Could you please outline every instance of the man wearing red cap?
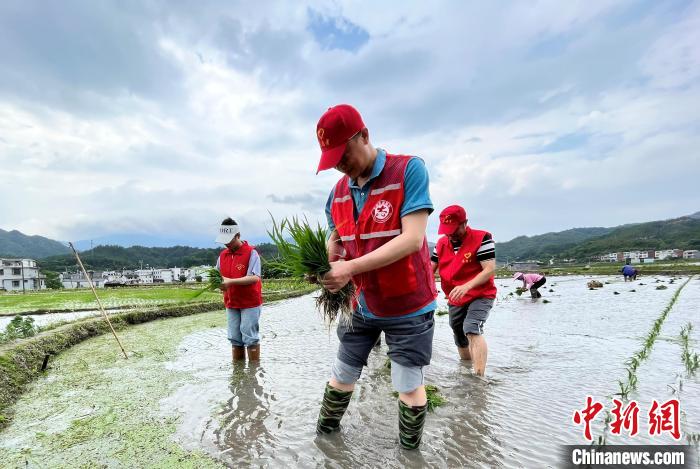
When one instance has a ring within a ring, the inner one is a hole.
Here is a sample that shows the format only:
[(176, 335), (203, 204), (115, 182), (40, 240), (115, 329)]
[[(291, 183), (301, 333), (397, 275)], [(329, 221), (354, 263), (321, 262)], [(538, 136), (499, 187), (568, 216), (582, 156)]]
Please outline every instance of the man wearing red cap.
[(427, 402), (423, 379), (423, 367), (430, 363), (434, 325), (433, 316), (437, 295), (425, 233), (428, 217), (433, 208), (428, 189), (429, 183), (427, 170), (421, 158), (391, 154), (370, 144), (369, 133), (358, 111), (351, 106), (342, 104), (331, 108), (320, 118), (317, 127), (317, 138), (322, 151), (318, 171), (334, 168), (344, 174), (332, 190), (326, 205), (326, 213), (331, 233), (328, 246), (332, 269), (322, 279), (323, 287), (336, 292), (352, 280), (358, 293), (351, 325), (339, 323), (337, 331), (340, 342), (338, 353), (326, 388), (317, 426), (318, 433), (328, 433), (338, 428), (362, 369), (380, 333), (384, 332), (391, 362), (392, 383), (399, 394), (399, 439), (402, 447), (413, 450), (420, 445), (427, 408)]
[(467, 226), (467, 218), (465, 210), (460, 205), (453, 205), (444, 209), (440, 215), (440, 224), (438, 234), (446, 235), (438, 240), (431, 258), (434, 272), (439, 269), (442, 288), (448, 300), (450, 325), (453, 330), (455, 343), (462, 360), (472, 360), (475, 374), (484, 376), (487, 358), (487, 345), (483, 335), (483, 326), (493, 305), (496, 294), (496, 288), (494, 283), (495, 261), (495, 245), (490, 233)]

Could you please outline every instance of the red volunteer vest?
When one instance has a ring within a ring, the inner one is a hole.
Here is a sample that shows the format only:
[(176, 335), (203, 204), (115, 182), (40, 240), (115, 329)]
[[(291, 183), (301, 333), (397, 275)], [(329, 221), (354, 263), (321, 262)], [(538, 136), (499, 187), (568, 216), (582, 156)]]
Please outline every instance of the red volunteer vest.
[[(478, 230), (468, 227), (460, 249), (455, 253), (448, 237), (444, 236), (439, 239), (436, 247), (438, 258), (439, 271), (442, 289), (447, 297), (456, 286), (461, 285), (472, 279), (482, 271), (481, 263), (477, 261), (476, 254), (487, 231)], [(462, 306), (477, 298), (495, 298), (497, 292), (493, 276), (487, 282), (472, 289), (463, 297), (454, 304), (450, 299), (449, 304), (457, 306)]]
[[(219, 256), (219, 264), (221, 276), (234, 279), (243, 277), (247, 274), (251, 253), (254, 248), (250, 246), (244, 241), (242, 246), (238, 248), (235, 252), (231, 252), (228, 248), (222, 250)], [(225, 307), (238, 309), (258, 307), (262, 304), (262, 288), (261, 281), (259, 278), (257, 282), (249, 285), (234, 285), (228, 288), (224, 293), (224, 299)]]
[[(331, 215), (345, 251), (345, 260), (354, 259), (377, 249), (397, 236), (401, 233), (401, 219), (400, 212), (404, 197), (404, 187), (405, 169), (411, 157), (402, 155), (393, 155), (387, 154), (384, 168), (378, 177), (374, 179), (368, 196), (356, 223), (354, 217), (354, 205), (349, 186), (349, 177), (343, 176), (335, 186), (334, 199), (331, 205)], [(436, 298), (437, 293), (432, 272), (427, 242), (425, 238), (421, 249), (387, 266), (352, 277), (357, 292), (362, 292), (369, 309), (374, 315), (382, 317), (397, 317), (412, 313), (431, 303)]]

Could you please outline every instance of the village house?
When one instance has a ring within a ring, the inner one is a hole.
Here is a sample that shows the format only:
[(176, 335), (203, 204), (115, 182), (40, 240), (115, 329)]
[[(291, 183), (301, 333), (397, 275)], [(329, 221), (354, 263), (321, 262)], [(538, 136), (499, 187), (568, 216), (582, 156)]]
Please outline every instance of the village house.
[(0, 290), (11, 291), (29, 291), (46, 289), (45, 276), (41, 274), (39, 269), (35, 260), (31, 259), (0, 259)]
[(683, 252), (683, 258), (686, 259), (700, 259), (700, 251), (698, 250), (686, 250), (684, 251)]

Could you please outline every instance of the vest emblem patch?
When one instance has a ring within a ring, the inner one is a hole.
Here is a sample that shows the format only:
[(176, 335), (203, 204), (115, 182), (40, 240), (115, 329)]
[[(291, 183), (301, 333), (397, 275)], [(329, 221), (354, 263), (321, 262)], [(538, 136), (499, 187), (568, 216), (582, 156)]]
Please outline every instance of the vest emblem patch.
[(375, 205), (372, 210), (372, 215), (375, 222), (379, 223), (383, 223), (387, 221), (391, 217), (393, 213), (393, 206), (389, 201), (385, 200), (379, 200)]

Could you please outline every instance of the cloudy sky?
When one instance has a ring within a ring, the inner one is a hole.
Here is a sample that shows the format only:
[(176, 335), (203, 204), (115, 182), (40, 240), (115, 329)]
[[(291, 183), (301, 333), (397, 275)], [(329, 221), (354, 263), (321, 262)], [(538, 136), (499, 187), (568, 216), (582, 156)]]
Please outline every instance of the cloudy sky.
[[(328, 106), (349, 102), (361, 110), (373, 144), (393, 152), (420, 155), (430, 169), (432, 198), (437, 210), (455, 202), (467, 207), (471, 225), (491, 230), (497, 240), (585, 226), (608, 226), (682, 216), (700, 209), (700, 3), (676, 1), (384, 2), (262, 2), (71, 1), (51, 2), (12, 0), (0, 4), (0, 228), (65, 240), (135, 240), (155, 244), (175, 241), (208, 247), (221, 218), (231, 214), (242, 226), (244, 238), (261, 241), (270, 223), (268, 211), (278, 218), (300, 213), (322, 221), (324, 200), (339, 174), (333, 170), (314, 175), (319, 153), (315, 136), (316, 121)], [(436, 239), (437, 216), (430, 216), (429, 238)]]

